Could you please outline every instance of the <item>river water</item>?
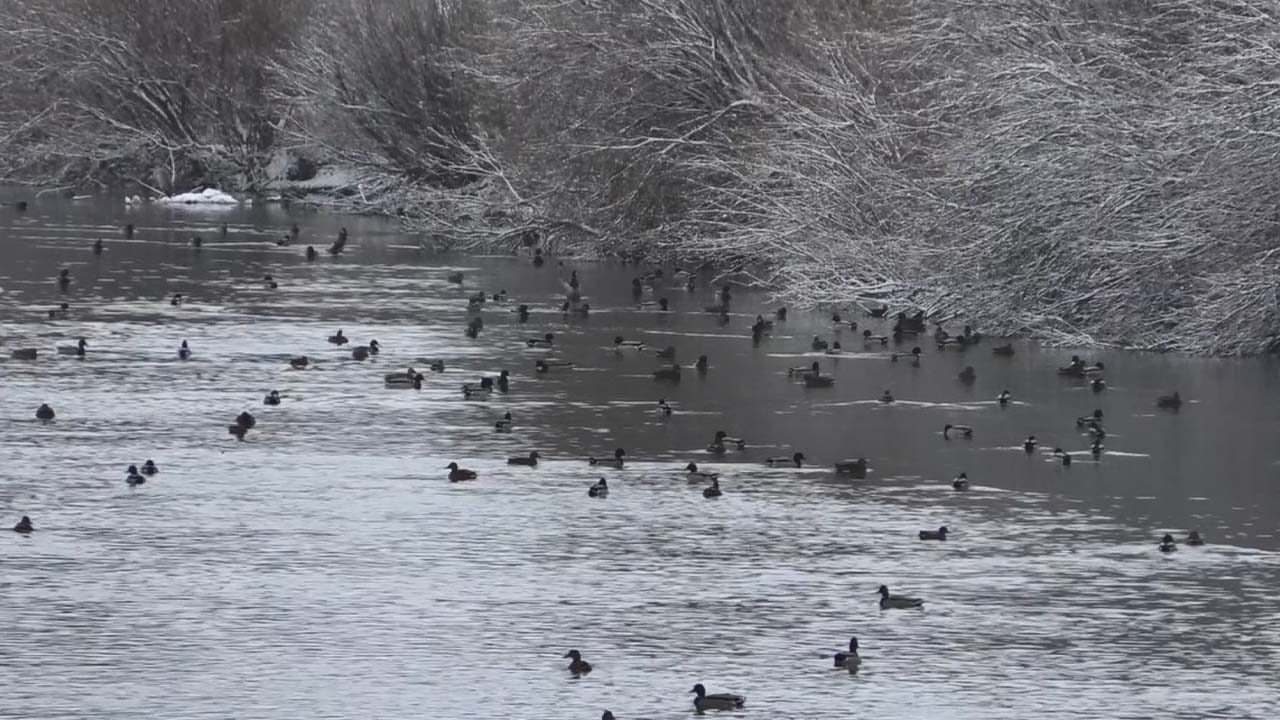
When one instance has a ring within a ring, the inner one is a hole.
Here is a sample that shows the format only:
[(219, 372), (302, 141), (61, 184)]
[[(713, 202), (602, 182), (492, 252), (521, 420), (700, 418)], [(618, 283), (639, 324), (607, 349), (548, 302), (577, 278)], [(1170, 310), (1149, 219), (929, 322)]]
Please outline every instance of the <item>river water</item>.
[[(737, 289), (728, 325), (702, 310), (715, 299), (706, 275), (691, 293), (669, 278), (642, 299), (670, 298), (671, 312), (636, 308), (629, 289), (636, 267), (551, 261), (537, 270), (525, 258), (432, 256), (384, 222), (262, 207), (202, 212), (44, 199), (22, 215), (0, 207), (0, 390), (0, 522), (30, 515), (38, 531), (0, 536), (0, 716), (40, 718), (598, 718), (607, 707), (620, 719), (688, 717), (693, 683), (748, 696), (742, 715), (760, 718), (1263, 718), (1280, 710), (1280, 493), (1277, 477), (1280, 378), (1275, 363), (1102, 352), (1109, 388), (1100, 394), (1054, 372), (1073, 352), (1018, 343), (1014, 358), (993, 357), (989, 340), (967, 352), (927, 350), (918, 369), (831, 327), (829, 314), (796, 312), (756, 347), (747, 328), (767, 299)], [(849, 354), (820, 360), (836, 386), (810, 390), (789, 380), (785, 369), (813, 361), (812, 335), (841, 339)], [(706, 353), (712, 367), (673, 386), (654, 382), (655, 350), (672, 344), (685, 366)], [(382, 375), (439, 358), (448, 366), (417, 391), (385, 389)], [(485, 306), (480, 337), (464, 337), (469, 293), (506, 289), (513, 300)], [(567, 319), (557, 310), (569, 269), (577, 269), (592, 314)], [(1103, 409), (1107, 452), (1096, 462), (1073, 418)], [(681, 470), (688, 461), (720, 472), (724, 497), (708, 501)], [(506, 368), (511, 391), (467, 400), (459, 386)], [(325, 340), (340, 327), (358, 345), (377, 338), (383, 353), (364, 363)], [(830, 655), (858, 635), (864, 660), (860, 674), (831, 669)], [(879, 610), (879, 584), (925, 599), (924, 610)], [(1159, 536), (1198, 528), (1209, 544), (1160, 554)], [(747, 439), (747, 449), (713, 457), (704, 448), (718, 428)], [(154, 457), (162, 472), (135, 490), (124, 484), (125, 466)], [(832, 462), (863, 455), (871, 462), (865, 481), (835, 476)], [(592, 468), (583, 459), (618, 448), (628, 450), (624, 470)], [(242, 409), (257, 414), (258, 426), (240, 443), (225, 428)], [(764, 467), (763, 458), (801, 451), (814, 463), (805, 469)], [(579, 648), (595, 672), (573, 679), (561, 655)], [(1177, 388), (1189, 402), (1177, 413), (1155, 409), (1154, 397)], [(572, 359), (576, 370), (536, 375), (536, 359)], [(448, 461), (479, 471), (476, 483), (448, 483)], [(352, 234), (342, 258), (322, 253), (343, 224)], [(536, 468), (509, 467), (504, 459), (536, 450), (545, 458)], [(941, 437), (946, 422), (974, 425), (973, 439)], [(54, 353), (83, 335), (89, 344), (85, 359)], [(918, 529), (949, 527), (947, 543), (917, 541)], [(647, 342), (646, 351), (612, 349), (615, 335)], [(555, 349), (529, 349), (523, 340), (554, 332)], [(609, 498), (588, 499), (587, 486), (607, 476)], [(302, 238), (287, 248), (273, 244), (296, 221)], [(1046, 453), (1057, 445), (1075, 454), (1067, 469)], [(33, 419), (41, 402), (57, 410), (52, 424)], [(949, 486), (961, 470), (973, 481), (967, 494)], [(512, 433), (493, 431), (502, 412), (515, 417)], [(39, 348), (37, 361), (9, 359), (21, 347)], [(517, 302), (534, 307), (525, 324), (510, 310)], [(1027, 455), (1020, 443), (1033, 433), (1043, 449)], [(955, 378), (970, 363), (978, 375), (972, 386)], [(676, 408), (669, 418), (653, 411), (660, 396)], [(269, 389), (283, 393), (280, 407), (262, 406)], [(993, 398), (1007, 388), (1016, 401), (1003, 410)], [(288, 367), (297, 354), (314, 361), (305, 372)], [(65, 300), (71, 310), (51, 320), (46, 311)], [(184, 338), (194, 354), (184, 363), (175, 352)], [(323, 251), (314, 263), (302, 257), (307, 243)], [(65, 267), (73, 280), (63, 291), (55, 277)]]

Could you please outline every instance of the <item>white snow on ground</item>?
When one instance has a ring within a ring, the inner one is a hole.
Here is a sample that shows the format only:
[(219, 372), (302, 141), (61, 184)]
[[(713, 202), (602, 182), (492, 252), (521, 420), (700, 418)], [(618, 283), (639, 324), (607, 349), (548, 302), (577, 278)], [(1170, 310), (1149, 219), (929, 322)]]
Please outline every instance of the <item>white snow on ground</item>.
[(183, 193), (167, 197), (159, 198), (155, 201), (162, 204), (201, 205), (237, 205), (241, 202), (232, 195), (213, 188), (208, 188), (202, 191)]

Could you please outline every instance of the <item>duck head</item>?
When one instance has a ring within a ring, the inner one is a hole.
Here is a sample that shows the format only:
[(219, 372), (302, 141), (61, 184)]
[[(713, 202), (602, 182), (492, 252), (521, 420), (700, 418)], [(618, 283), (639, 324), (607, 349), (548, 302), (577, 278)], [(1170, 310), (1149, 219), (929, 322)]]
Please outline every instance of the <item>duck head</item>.
[(805, 455), (801, 452), (797, 452), (792, 456), (793, 461), (797, 467), (801, 467), (803, 463), (806, 459)]
[(459, 465), (455, 462), (451, 462), (444, 468), (449, 470), (454, 471), (459, 470)]
[(1162, 539), (1162, 543), (1174, 543), (1175, 541), (1171, 534), (1165, 534)]
[(136, 465), (130, 465), (127, 470), (128, 475), (134, 475), (138, 474), (138, 470)]
[(537, 460), (541, 458), (540, 454), (536, 450), (530, 452), (529, 457), (530, 460)]
[(624, 338), (621, 336), (615, 336), (614, 340), (614, 344), (616, 345), (620, 345), (624, 342)]
[(942, 526), (938, 529), (938, 533), (940, 536), (944, 536), (949, 532), (947, 527), (946, 526)]
[(698, 468), (696, 464), (691, 462), (687, 465), (685, 469), (687, 472), (694, 473), (698, 472)]
[(618, 448), (615, 450), (614, 457), (619, 460), (620, 460), (626, 455), (626, 451), (622, 448)]
[(884, 598), (888, 598), (890, 595), (889, 589), (884, 585), (880, 585), (877, 592)]
[(699, 683), (694, 686), (690, 692), (697, 695), (700, 698), (705, 697), (706, 693), (705, 687), (700, 683)]
[(575, 661), (581, 660), (581, 655), (579, 651), (575, 649), (571, 649), (562, 657), (571, 659)]
[(720, 430), (715, 433), (715, 442), (720, 442), (728, 436), (726, 431)]
[(853, 654), (857, 654), (859, 647), (858, 640), (856, 636), (851, 637), (849, 644), (849, 652)]

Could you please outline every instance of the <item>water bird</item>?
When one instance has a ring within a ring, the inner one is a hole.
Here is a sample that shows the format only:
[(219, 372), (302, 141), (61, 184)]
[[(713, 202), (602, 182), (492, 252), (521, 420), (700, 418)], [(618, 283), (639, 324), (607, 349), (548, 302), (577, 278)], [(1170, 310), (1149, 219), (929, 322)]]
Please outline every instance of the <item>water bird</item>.
[(131, 223), (125, 225), (123, 229), (123, 236), (127, 239), (133, 239), (135, 232), (135, 226)]
[(699, 356), (698, 360), (695, 363), (695, 369), (700, 373), (706, 373), (709, 368), (709, 361), (708, 356), (704, 354)]
[(895, 399), (890, 390), (886, 389), (879, 399), (879, 402), (887, 404), (894, 403)]
[(309, 366), (310, 362), (306, 356), (300, 356), (289, 359), (289, 363), (292, 368), (300, 370), (305, 369)]
[(274, 279), (272, 275), (266, 273), (263, 280), (264, 286), (268, 289), (278, 289), (278, 283)]
[(575, 367), (574, 363), (570, 361), (558, 360), (539, 360), (535, 362), (535, 370), (540, 373), (547, 373), (556, 370), (571, 369)]
[(11, 352), (11, 358), (19, 360), (36, 360), (38, 357), (38, 349), (34, 348), (19, 348), (21, 349), (16, 349)]
[(682, 372), (681, 368), (678, 364), (674, 364), (669, 367), (656, 370), (652, 373), (655, 380), (663, 381), (676, 382), (680, 381)]
[(842, 668), (847, 670), (852, 673), (856, 672), (861, 663), (861, 658), (858, 652), (859, 647), (857, 637), (852, 637), (849, 642), (848, 650), (835, 653), (833, 660), (833, 664), (835, 668)]
[(1030, 454), (1034, 452), (1037, 445), (1037, 441), (1035, 435), (1029, 435), (1023, 444), (1023, 448), (1026, 453)]
[(532, 264), (536, 267), (540, 267), (543, 266), (544, 262), (543, 252), (541, 248), (536, 248), (534, 251), (534, 255), (532, 260)]
[(801, 468), (806, 458), (802, 452), (796, 452), (791, 456), (770, 457), (766, 459), (765, 463), (770, 466), (776, 466), (788, 464), (793, 464), (797, 468)]
[(159, 472), (158, 468), (152, 459), (147, 459), (143, 465), (141, 472), (147, 476), (152, 476), (158, 474)]
[(35, 413), (36, 419), (44, 421), (50, 421), (56, 418), (56, 412), (47, 404), (41, 404)]
[(614, 339), (614, 345), (616, 349), (629, 348), (638, 349), (643, 349), (644, 345), (643, 341), (627, 340), (620, 336), (616, 336)]
[(282, 400), (278, 390), (273, 389), (263, 398), (263, 404), (269, 406), (277, 406), (281, 404)]
[(437, 360), (430, 363), (429, 369), (433, 372), (438, 373), (442, 373), (446, 370), (445, 364), (442, 360)]
[(23, 515), (18, 523), (13, 528), (14, 532), (25, 534), (33, 532), (35, 529), (33, 524), (29, 516)]
[(457, 482), (477, 479), (478, 476), (476, 472), (468, 469), (461, 469), (456, 462), (451, 462), (445, 468), (450, 470), (449, 477), (450, 482)]
[(971, 438), (973, 434), (973, 428), (966, 425), (954, 425), (949, 423), (944, 425), (943, 435), (945, 439), (949, 439), (949, 432), (954, 431), (961, 433), (965, 438)]
[(953, 490), (960, 491), (968, 490), (970, 486), (967, 476), (967, 472), (961, 472), (955, 479), (952, 484)]
[(596, 483), (589, 487), (588, 492), (589, 497), (598, 498), (606, 498), (609, 492), (606, 480), (605, 478), (600, 478)]
[(713, 480), (719, 477), (719, 473), (717, 472), (699, 470), (697, 464), (692, 462), (687, 465), (685, 469), (688, 479), (693, 480)]
[(937, 531), (925, 530), (919, 531), (918, 536), (920, 540), (937, 540), (944, 541), (947, 539), (948, 529), (946, 526), (940, 526)]
[(809, 366), (804, 366), (792, 367), (788, 369), (787, 374), (793, 377), (798, 376), (802, 378), (807, 376), (820, 374), (820, 363), (816, 360)]
[(96, 255), (101, 255), (104, 249), (104, 245), (103, 240), (99, 238), (94, 242), (93, 247), (93, 253)]
[(707, 694), (705, 687), (701, 683), (697, 683), (691, 691), (695, 696), (693, 703), (696, 710), (700, 712), (708, 710), (732, 710), (742, 708), (745, 704), (746, 697), (740, 695), (728, 693)]
[(708, 452), (721, 453), (725, 452), (725, 442), (736, 444), (738, 450), (745, 450), (745, 441), (742, 439), (728, 436), (727, 432), (720, 430), (715, 433), (713, 442), (707, 448)]
[(570, 651), (562, 657), (571, 659), (568, 669), (572, 674), (579, 675), (589, 673), (592, 669), (591, 665), (586, 661), (582, 659), (580, 652), (575, 649)]
[(236, 425), (247, 430), (256, 427), (256, 419), (252, 414), (247, 411), (244, 411), (236, 417)]
[(819, 336), (815, 336), (811, 342), (811, 349), (816, 351), (819, 350), (826, 350), (829, 346), (828, 342)]
[(1102, 454), (1104, 450), (1104, 446), (1100, 438), (1096, 438), (1090, 448), (1091, 452), (1095, 458), (1099, 458)]
[(854, 460), (845, 460), (834, 463), (834, 467), (837, 474), (849, 475), (857, 479), (865, 478), (867, 472), (868, 464), (866, 458), (858, 458)]
[(72, 281), (69, 269), (64, 268), (60, 272), (58, 278), (59, 284), (65, 289)]
[(993, 348), (992, 353), (997, 356), (1011, 356), (1015, 354), (1012, 344), (1006, 344)]
[(506, 460), (508, 465), (530, 466), (532, 467), (537, 465), (540, 457), (540, 454), (536, 451), (531, 451), (527, 457), (511, 457)]
[(287, 235), (280, 238), (275, 241), (275, 245), (279, 247), (285, 247), (290, 246), (292, 242), (292, 238)]
[(534, 338), (526, 339), (526, 344), (528, 347), (551, 348), (554, 344), (554, 337), (553, 333), (547, 332), (543, 338)]
[(831, 347), (824, 352), (824, 354), (829, 355), (839, 355), (843, 354), (843, 349), (841, 343), (838, 341), (834, 341)]
[(1105, 369), (1104, 362), (1098, 361), (1092, 365), (1088, 365), (1082, 368), (1082, 373), (1089, 375), (1095, 375), (1103, 372)]
[(1100, 377), (1096, 377), (1091, 380), (1090, 386), (1093, 392), (1097, 393), (1106, 389), (1106, 382), (1104, 378)]
[(476, 339), (483, 328), (483, 323), (481, 318), (477, 317), (469, 321), (464, 334), (471, 339)]
[(194, 249), (199, 250), (202, 246), (203, 242), (202, 238), (198, 235), (192, 237), (190, 244)]
[(57, 307), (49, 310), (47, 314), (49, 319), (55, 319), (69, 314), (70, 308), (69, 303), (63, 302)]
[(1064, 467), (1070, 467), (1072, 460), (1071, 456), (1063, 448), (1054, 448), (1053, 455), (1061, 458), (1061, 462)]
[(500, 291), (492, 294), (492, 302), (502, 303), (506, 302), (508, 298), (508, 292), (504, 289)]
[(880, 335), (875, 335), (869, 330), (863, 330), (863, 339), (865, 344), (878, 343), (882, 345), (887, 345), (889, 338), (888, 336)]
[(820, 365), (815, 361), (810, 372), (803, 375), (803, 382), (806, 388), (821, 388), (832, 387), (835, 381), (834, 376), (828, 375), (820, 375)]
[(305, 253), (305, 257), (307, 261), (315, 261), (318, 257), (318, 251), (312, 246), (307, 246)]
[(510, 431), (513, 427), (513, 420), (510, 412), (505, 412), (502, 418), (495, 422), (495, 431), (503, 432)]
[(575, 315), (581, 317), (588, 317), (590, 312), (590, 306), (587, 302), (580, 305), (572, 305), (568, 300), (562, 304), (561, 309), (562, 313), (566, 315)]
[[(914, 346), (910, 352), (913, 367), (920, 367), (920, 362), (922, 351), (919, 346)], [(894, 352), (890, 354), (890, 362), (897, 362), (901, 357), (906, 357), (907, 353)]]
[(172, 296), (169, 304), (174, 307), (179, 307), (184, 303), (185, 299), (184, 294), (180, 293), (176, 293)]
[(885, 318), (890, 309), (888, 305), (883, 305), (878, 308), (871, 308), (867, 310), (867, 316), (874, 318)]
[(336, 333), (328, 338), (328, 343), (341, 346), (347, 344), (349, 340), (343, 333), (343, 332), (340, 328)]
[(348, 233), (346, 228), (342, 227), (339, 231), (337, 239), (328, 249), (328, 253), (333, 256), (337, 256), (343, 252), (348, 241)]
[(965, 384), (973, 384), (976, 379), (976, 372), (972, 366), (967, 366), (958, 374), (958, 379)]
[(528, 304), (521, 304), (515, 310), (518, 316), (519, 322), (524, 323), (528, 321), (530, 312)]
[(774, 311), (774, 317), (779, 321), (785, 321), (787, 318), (787, 308), (783, 306)]
[(146, 482), (145, 477), (139, 473), (137, 467), (134, 465), (130, 465), (127, 470), (126, 483), (131, 487), (135, 487)]
[(1090, 415), (1082, 416), (1076, 419), (1076, 427), (1082, 427), (1088, 425), (1100, 423), (1103, 418), (1103, 411), (1100, 409), (1095, 409)]
[(673, 414), (673, 408), (668, 404), (664, 398), (660, 398), (657, 404), (657, 412), (664, 416), (669, 416)]
[(352, 349), (352, 359), (359, 361), (363, 361), (373, 355), (377, 355), (380, 350), (379, 344), (376, 339), (370, 341), (369, 345), (365, 346), (358, 346)]
[(624, 465), (623, 457), (627, 454), (623, 448), (617, 448), (614, 453), (614, 457), (610, 458), (600, 458), (588, 457), (588, 463), (593, 466), (598, 465), (620, 468)]
[(1073, 355), (1069, 364), (1065, 366), (1059, 367), (1058, 371), (1059, 375), (1080, 377), (1084, 375), (1085, 362), (1077, 356)]
[(88, 345), (84, 337), (80, 337), (75, 346), (57, 346), (57, 353), (61, 355), (72, 355), (84, 357), (86, 353), (86, 349)]
[(184, 339), (181, 343), (177, 353), (178, 357), (182, 360), (189, 360), (191, 356), (191, 351), (189, 347), (188, 341)]
[(722, 492), (718, 484), (718, 479), (713, 478), (711, 481), (711, 485), (703, 490), (703, 494), (704, 498), (716, 498), (721, 496)]
[(1165, 534), (1162, 539), (1158, 547), (1161, 552), (1171, 552), (1177, 550), (1177, 545), (1175, 540), (1171, 534)]
[(881, 610), (897, 608), (899, 609), (912, 608), (918, 608), (923, 606), (923, 599), (904, 596), (896, 596), (891, 594), (887, 586), (881, 585), (877, 592), (881, 595), (880, 606)]
[(674, 360), (676, 353), (676, 348), (672, 345), (656, 351), (656, 356), (660, 359)]
[(403, 372), (388, 373), (384, 374), (384, 382), (388, 384), (399, 383), (412, 383), (413, 378), (418, 374), (416, 370), (410, 366)]
[(1205, 544), (1198, 531), (1196, 530), (1190, 530), (1187, 539), (1183, 542), (1190, 546), (1201, 546)]
[(464, 383), (461, 387), (463, 395), (468, 398), (474, 395), (487, 395), (493, 393), (493, 379), (489, 377), (482, 377), (478, 384)]
[(446, 278), (449, 283), (457, 284), (461, 284), (464, 280), (464, 276), (461, 271), (457, 271), (448, 274)]
[(1181, 407), (1183, 401), (1182, 400), (1179, 393), (1176, 391), (1169, 395), (1160, 396), (1156, 402), (1157, 407), (1169, 409), (1177, 409)]
[(1010, 392), (1006, 389), (999, 394), (997, 398), (997, 402), (1003, 407), (1007, 406), (1010, 401), (1012, 397)]

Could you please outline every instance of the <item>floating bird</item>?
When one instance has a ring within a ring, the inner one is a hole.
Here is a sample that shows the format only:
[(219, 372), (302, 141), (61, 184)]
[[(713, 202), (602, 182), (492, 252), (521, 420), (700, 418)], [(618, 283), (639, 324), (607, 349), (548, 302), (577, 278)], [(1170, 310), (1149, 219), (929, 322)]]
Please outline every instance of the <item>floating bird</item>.
[(462, 481), (473, 480), (477, 478), (477, 474), (475, 471), (460, 468), (456, 462), (452, 462), (445, 468), (450, 470), (449, 479), (452, 482), (458, 482)]
[(962, 472), (957, 477), (952, 484), (953, 489), (959, 491), (969, 490), (970, 484), (966, 472)]
[(719, 487), (718, 483), (718, 479), (713, 478), (711, 481), (711, 485), (703, 490), (703, 494), (704, 498), (716, 498), (721, 496), (722, 492)]
[(689, 463), (685, 469), (687, 476), (690, 480), (696, 480), (705, 481), (714, 480), (719, 477), (719, 473), (708, 471), (700, 471), (696, 463)]
[(437, 373), (441, 373), (445, 372), (446, 367), (444, 362), (441, 360), (437, 360), (430, 363), (429, 369), (433, 372)]
[(294, 369), (306, 369), (310, 363), (309, 359), (305, 356), (290, 358), (289, 364)]
[(493, 391), (494, 383), (492, 378), (488, 377), (482, 377), (478, 385), (469, 383), (464, 383), (461, 387), (464, 397), (469, 398), (474, 395), (490, 395)]
[(272, 275), (269, 274), (265, 275), (263, 280), (264, 286), (268, 289), (278, 289), (278, 283), (274, 279)]
[(709, 367), (709, 361), (708, 356), (704, 354), (699, 356), (699, 357), (695, 364), (695, 369), (700, 373), (706, 373)]
[(461, 271), (458, 271), (447, 274), (447, 282), (455, 284), (460, 284), (463, 282), (464, 276)]
[(49, 310), (47, 314), (48, 318), (55, 319), (69, 314), (70, 307), (69, 303), (63, 302), (57, 307)]
[(528, 347), (551, 348), (554, 344), (554, 335), (548, 331), (542, 339), (534, 338), (530, 338), (525, 341)]
[(532, 466), (530, 467), (537, 466), (540, 455), (537, 451), (531, 451), (527, 457), (512, 457), (507, 459), (507, 464), (509, 465)]
[(919, 531), (918, 536), (920, 540), (936, 540), (945, 541), (947, 538), (948, 530), (946, 526), (942, 526), (937, 531), (923, 530)]
[(849, 475), (857, 479), (861, 479), (866, 477), (868, 464), (866, 458), (858, 458), (854, 460), (837, 461), (834, 465), (835, 470), (837, 474), (842, 474)]
[(146, 482), (145, 477), (139, 473), (137, 467), (134, 465), (130, 465), (127, 470), (126, 483), (131, 487), (135, 487)]
[(1190, 530), (1187, 539), (1183, 542), (1190, 546), (1201, 546), (1205, 544), (1198, 531), (1196, 530)]
[(870, 330), (863, 330), (863, 337), (864, 343), (870, 344), (873, 343), (878, 343), (885, 346), (889, 340), (889, 336), (879, 335), (873, 335)]
[(13, 528), (14, 532), (25, 534), (33, 532), (35, 528), (29, 516), (23, 515), (20, 520)]
[(38, 357), (38, 349), (34, 348), (24, 348), (20, 349), (16, 349), (11, 352), (11, 356), (13, 359), (24, 360), (36, 360)]
[(891, 595), (887, 586), (881, 585), (877, 592), (881, 595), (880, 606), (881, 610), (897, 608), (899, 609), (912, 608), (918, 608), (923, 606), (923, 600), (918, 598)]
[(102, 239), (97, 239), (93, 245), (93, 253), (96, 255), (102, 255), (104, 248), (104, 244)]
[(359, 361), (363, 361), (371, 356), (379, 354), (380, 348), (379, 342), (375, 339), (370, 341), (367, 346), (359, 346), (352, 349), (352, 359)]
[(679, 365), (674, 364), (666, 368), (661, 368), (653, 372), (653, 376), (655, 380), (673, 382), (680, 382), (682, 371)]
[(835, 653), (833, 660), (833, 664), (835, 668), (842, 668), (847, 670), (852, 673), (856, 672), (861, 663), (861, 658), (858, 652), (859, 647), (857, 638), (853, 636), (850, 640), (848, 650)]
[(535, 362), (535, 370), (540, 373), (547, 373), (554, 370), (571, 369), (575, 367), (574, 362), (559, 360), (539, 360)]
[(384, 382), (387, 384), (399, 384), (397, 383), (411, 384), (415, 376), (419, 374), (413, 367), (408, 367), (406, 371), (402, 372), (390, 373), (384, 374)]
[(1070, 467), (1072, 460), (1071, 455), (1061, 448), (1054, 448), (1053, 455), (1061, 458), (1061, 462), (1064, 467)]
[(601, 478), (587, 490), (589, 497), (598, 498), (606, 498), (609, 492), (606, 480), (605, 478)]
[(495, 430), (501, 432), (506, 432), (511, 430), (513, 426), (513, 420), (510, 412), (505, 412), (503, 418), (495, 422)]
[(623, 467), (624, 463), (623, 457), (627, 454), (623, 448), (616, 448), (613, 458), (606, 458), (600, 459), (592, 457), (587, 458), (590, 465), (600, 465), (619, 468)]
[(185, 302), (185, 298), (184, 294), (180, 293), (175, 293), (171, 298), (170, 305), (174, 307), (179, 307)]
[(621, 350), (622, 348), (643, 349), (644, 345), (642, 341), (627, 340), (620, 336), (616, 336), (614, 339), (614, 344), (615, 348)]
[(806, 458), (802, 452), (795, 452), (792, 456), (772, 457), (766, 459), (766, 464), (773, 466), (783, 465), (791, 463), (797, 468), (801, 468)]
[(669, 416), (673, 414), (673, 408), (663, 399), (659, 399), (657, 406), (657, 412), (664, 416)]
[(1026, 453), (1030, 454), (1034, 452), (1037, 445), (1037, 441), (1035, 435), (1029, 435), (1023, 444), (1023, 448)]
[(674, 360), (676, 353), (676, 348), (672, 345), (656, 351), (656, 356), (661, 359)]
[(811, 349), (816, 351), (819, 350), (826, 350), (829, 346), (827, 341), (818, 336), (815, 336), (811, 342)]
[(343, 333), (343, 332), (340, 328), (336, 333), (328, 338), (328, 343), (341, 346), (347, 344), (349, 340)]
[(746, 697), (729, 693), (707, 694), (704, 686), (700, 683), (694, 686), (691, 692), (696, 695), (693, 702), (695, 709), (700, 712), (708, 710), (730, 710), (742, 708), (745, 704)]
[(308, 246), (305, 251), (305, 257), (307, 261), (315, 261), (318, 257), (318, 251), (312, 246)]
[(156, 465), (153, 460), (149, 459), (145, 461), (141, 471), (145, 476), (152, 476), (159, 473), (158, 467)]
[(86, 353), (87, 343), (84, 337), (80, 337), (75, 346), (58, 346), (57, 353), (61, 355), (72, 355), (84, 357)]
[(1100, 409), (1095, 409), (1092, 414), (1080, 417), (1075, 420), (1077, 427), (1082, 427), (1086, 425), (1100, 423), (1103, 418), (1103, 411)]
[(1160, 543), (1158, 549), (1163, 552), (1172, 552), (1177, 550), (1177, 545), (1175, 540), (1171, 534), (1165, 534)]
[(43, 404), (36, 410), (35, 417), (38, 419), (44, 421), (50, 421), (54, 419), (56, 415), (53, 409), (47, 404)]
[(949, 432), (954, 431), (962, 434), (966, 438), (972, 438), (973, 433), (973, 429), (971, 426), (963, 425), (955, 425), (947, 423), (944, 427), (943, 434), (945, 439), (949, 439)]
[(1008, 390), (1004, 390), (997, 396), (997, 402), (1003, 407), (1007, 406), (1010, 401), (1012, 397), (1010, 392)]
[(263, 404), (269, 406), (277, 406), (281, 404), (281, 397), (279, 391), (273, 389), (264, 397)]
[(1169, 395), (1160, 396), (1156, 402), (1157, 407), (1176, 410), (1180, 408), (1183, 402), (1179, 393), (1176, 391)]
[(181, 360), (189, 360), (191, 356), (191, 351), (188, 344), (188, 341), (184, 339), (181, 344), (177, 354)]
[(562, 657), (571, 659), (568, 669), (572, 674), (579, 675), (591, 672), (592, 668), (590, 664), (582, 659), (580, 652), (574, 648)]
[(811, 371), (803, 376), (803, 382), (806, 388), (825, 388), (834, 386), (834, 377), (829, 375), (821, 375), (819, 371), (820, 369), (817, 362), (815, 362)]
[(895, 402), (895, 398), (889, 390), (885, 390), (883, 394), (879, 397), (879, 402), (886, 404), (890, 404)]

